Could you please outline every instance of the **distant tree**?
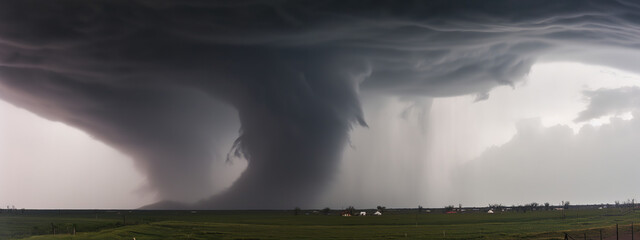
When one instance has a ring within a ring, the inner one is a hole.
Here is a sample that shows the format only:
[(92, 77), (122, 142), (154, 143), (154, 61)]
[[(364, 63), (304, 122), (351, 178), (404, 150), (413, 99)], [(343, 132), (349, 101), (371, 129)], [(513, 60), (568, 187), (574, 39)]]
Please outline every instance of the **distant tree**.
[(635, 199), (627, 199), (627, 201), (623, 202), (623, 206), (633, 208), (633, 207), (635, 204)]
[(384, 206), (377, 206), (377, 210), (382, 213), (386, 210), (386, 207)]
[(489, 209), (492, 209), (498, 211), (500, 211), (505, 207), (501, 204), (490, 204), (488, 205)]
[(526, 210), (530, 211), (537, 210), (537, 208), (539, 205), (538, 203), (535, 202), (525, 205), (525, 211), (528, 211)]
[(346, 210), (349, 214), (353, 216), (356, 211), (355, 207), (351, 206), (349, 206)]
[(329, 207), (325, 207), (327, 208), (322, 209), (322, 213), (326, 215), (330, 215), (329, 214), (331, 210)]
[(422, 212), (423, 210), (423, 208), (420, 204), (418, 207), (418, 212)]
[(445, 212), (449, 212), (454, 210), (455, 206), (454, 208), (454, 205), (449, 205), (444, 207)]
[(620, 205), (620, 203), (617, 199), (614, 203), (616, 208), (618, 208)]
[(294, 210), (294, 215), (299, 215), (301, 211), (302, 210), (298, 207), (295, 207)]
[(563, 208), (565, 209), (569, 209), (570, 202), (568, 201), (564, 201)]

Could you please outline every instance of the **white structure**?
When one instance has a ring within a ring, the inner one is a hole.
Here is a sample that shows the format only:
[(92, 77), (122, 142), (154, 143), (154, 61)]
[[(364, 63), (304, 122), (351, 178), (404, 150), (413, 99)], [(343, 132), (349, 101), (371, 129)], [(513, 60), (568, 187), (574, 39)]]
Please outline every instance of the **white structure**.
[(492, 210), (488, 210), (487, 214), (488, 212), (488, 214), (492, 214), (495, 212)]
[(362, 213), (361, 211), (359, 215), (362, 216), (366, 216), (366, 212), (363, 211)]
[(383, 214), (379, 211), (377, 211), (373, 214), (376, 216), (380, 216)]

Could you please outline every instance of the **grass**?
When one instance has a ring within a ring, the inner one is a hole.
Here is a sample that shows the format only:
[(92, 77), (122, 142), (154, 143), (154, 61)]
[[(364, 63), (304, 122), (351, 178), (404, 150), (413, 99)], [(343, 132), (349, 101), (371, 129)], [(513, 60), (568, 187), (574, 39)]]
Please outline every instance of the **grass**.
[[(311, 214), (294, 216), (292, 211), (198, 211), (193, 213), (189, 211), (92, 211), (88, 210), (76, 211), (69, 210), (55, 211), (28, 210), (24, 212), (0, 213), (0, 239), (134, 239), (138, 240), (153, 239), (563, 239), (565, 231), (575, 238), (582, 239), (585, 232), (590, 238), (598, 239), (601, 229), (604, 237), (615, 235), (615, 224), (620, 224), (620, 233), (628, 233), (630, 222), (640, 220), (640, 213), (618, 209), (596, 210), (566, 210), (563, 217), (562, 211), (501, 212), (494, 214), (487, 214), (483, 212), (454, 214), (432, 213), (417, 214), (417, 210), (402, 210), (390, 209), (382, 216), (341, 217), (335, 212), (328, 216)], [(58, 234), (52, 235), (52, 223)], [(76, 235), (72, 235), (74, 225), (76, 229)]]

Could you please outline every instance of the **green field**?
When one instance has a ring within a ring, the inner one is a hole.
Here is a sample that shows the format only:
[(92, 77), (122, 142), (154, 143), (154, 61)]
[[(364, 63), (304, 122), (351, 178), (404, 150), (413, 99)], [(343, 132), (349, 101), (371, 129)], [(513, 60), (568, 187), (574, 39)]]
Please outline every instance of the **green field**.
[[(382, 216), (361, 216), (343, 217), (335, 210), (330, 215), (314, 214), (311, 209), (296, 215), (291, 211), (153, 211), (123, 210), (119, 211), (89, 210), (31, 210), (0, 213), (0, 239), (134, 239), (138, 240), (153, 239), (564, 239), (564, 232), (577, 239), (584, 239), (584, 233), (590, 239), (600, 239), (601, 230), (604, 238), (615, 236), (615, 224), (619, 224), (619, 234), (630, 236), (630, 223), (640, 221), (640, 213), (628, 209), (580, 210), (553, 211), (503, 212), (488, 214), (483, 211), (452, 214), (445, 214), (440, 211), (426, 213), (408, 209), (387, 209)], [(374, 210), (366, 210), (370, 215)], [(640, 226), (636, 226), (636, 231), (640, 230)], [(74, 226), (77, 232), (73, 236)], [(57, 235), (52, 235), (54, 228)]]

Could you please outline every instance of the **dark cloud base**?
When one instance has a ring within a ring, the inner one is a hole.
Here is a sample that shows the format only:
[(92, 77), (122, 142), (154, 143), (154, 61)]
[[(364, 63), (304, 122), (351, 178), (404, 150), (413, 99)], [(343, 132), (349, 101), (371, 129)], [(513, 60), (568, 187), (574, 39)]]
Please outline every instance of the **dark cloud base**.
[(541, 56), (584, 57), (584, 49), (628, 49), (631, 56), (638, 47), (639, 19), (638, 4), (625, 1), (307, 1), (208, 1), (204, 2), (160, 1), (6, 1), (0, 11), (0, 95), (3, 99), (47, 118), (72, 125), (135, 158), (136, 164), (147, 176), (152, 187), (162, 199), (180, 200), (208, 189), (211, 181), (210, 166), (213, 156), (216, 146), (234, 135), (228, 128), (237, 114), (241, 124), (234, 153), (249, 160), (249, 167), (229, 190), (197, 203), (202, 208), (289, 208), (293, 206), (311, 206), (331, 178), (352, 126), (365, 126), (357, 91), (406, 97), (417, 96), (439, 97), (473, 93), (486, 100), (489, 90), (498, 85), (511, 85), (523, 77)]

